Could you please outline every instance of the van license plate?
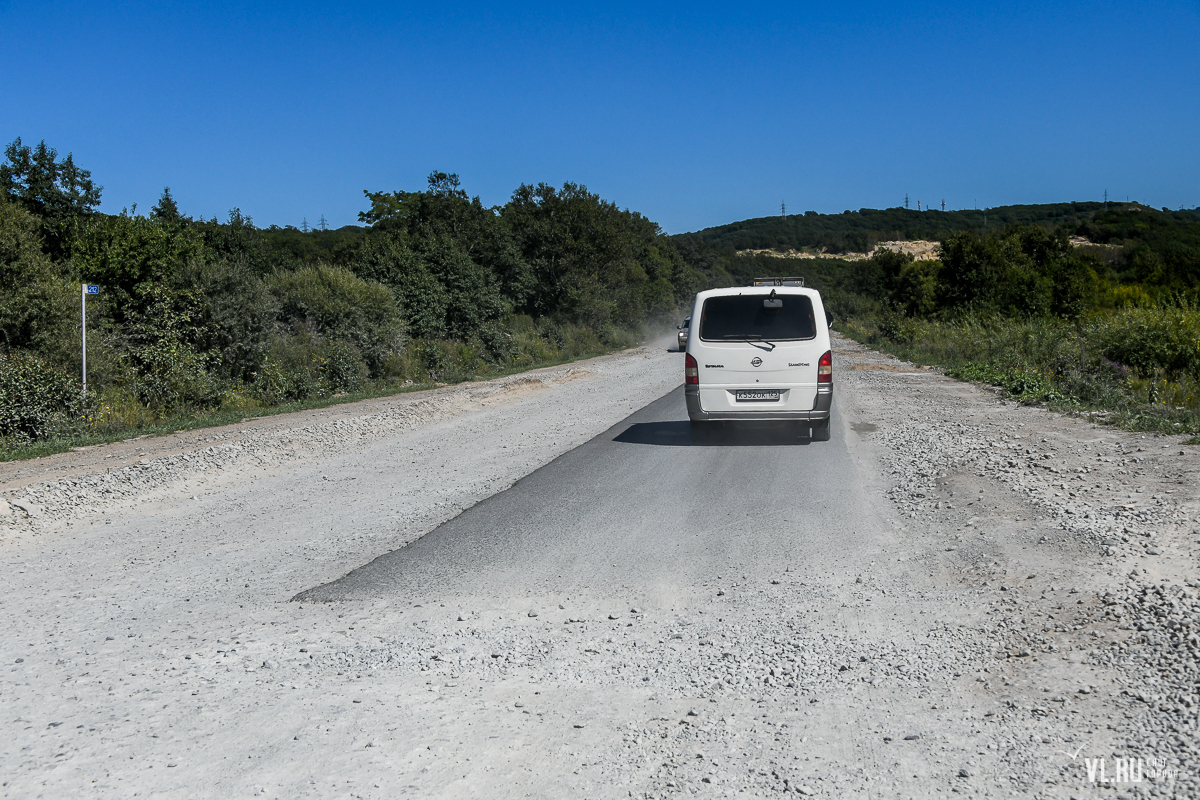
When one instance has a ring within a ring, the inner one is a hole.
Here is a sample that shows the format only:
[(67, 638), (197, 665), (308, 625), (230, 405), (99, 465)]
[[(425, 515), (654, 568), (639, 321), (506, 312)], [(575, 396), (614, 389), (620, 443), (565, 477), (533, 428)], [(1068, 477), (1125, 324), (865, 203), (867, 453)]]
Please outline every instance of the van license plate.
[(780, 390), (735, 390), (735, 402), (768, 402), (779, 401), (780, 397)]

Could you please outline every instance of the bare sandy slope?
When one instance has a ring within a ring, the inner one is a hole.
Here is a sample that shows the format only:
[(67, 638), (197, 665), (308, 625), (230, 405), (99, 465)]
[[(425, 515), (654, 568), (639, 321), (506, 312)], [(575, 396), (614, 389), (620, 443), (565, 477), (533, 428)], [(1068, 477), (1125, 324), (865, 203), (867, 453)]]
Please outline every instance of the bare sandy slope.
[(461, 591), (400, 604), (383, 599), (311, 604), (288, 600), (402, 545), (579, 445), (679, 385), (682, 355), (651, 347), (539, 373), (188, 435), (68, 454), (4, 472), (0, 494), (25, 508), (0, 509), (5, 591), (0, 597), (0, 797), (439, 797), (765, 795), (789, 792), (823, 796), (1093, 796), (1083, 759), (1134, 756), (1163, 762), (1142, 787), (1186, 797), (1196, 789), (1196, 675), (1197, 453), (1172, 441), (1117, 432), (998, 400), (986, 392), (837, 341), (839, 438), (854, 459), (879, 527), (872, 550), (851, 570), (804, 578), (781, 567), (770, 574), (727, 574), (668, 596), (495, 597)]
[(828, 258), (849, 261), (859, 261), (869, 259), (882, 250), (889, 250), (910, 255), (919, 261), (936, 259), (940, 242), (921, 240), (889, 241), (879, 242), (870, 252), (862, 253), (851, 252), (843, 253), (809, 252), (792, 249), (783, 250), (769, 249), (749, 249), (737, 251), (737, 255), (764, 255), (777, 258), (805, 260), (809, 259)]

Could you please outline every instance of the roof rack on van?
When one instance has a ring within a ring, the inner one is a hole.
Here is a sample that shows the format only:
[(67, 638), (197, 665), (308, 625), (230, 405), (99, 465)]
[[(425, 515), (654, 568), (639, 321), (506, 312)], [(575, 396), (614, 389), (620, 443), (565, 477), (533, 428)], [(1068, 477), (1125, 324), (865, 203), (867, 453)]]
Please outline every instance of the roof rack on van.
[(762, 278), (757, 278), (753, 279), (752, 286), (783, 286), (804, 287), (804, 280), (802, 277), (766, 277)]

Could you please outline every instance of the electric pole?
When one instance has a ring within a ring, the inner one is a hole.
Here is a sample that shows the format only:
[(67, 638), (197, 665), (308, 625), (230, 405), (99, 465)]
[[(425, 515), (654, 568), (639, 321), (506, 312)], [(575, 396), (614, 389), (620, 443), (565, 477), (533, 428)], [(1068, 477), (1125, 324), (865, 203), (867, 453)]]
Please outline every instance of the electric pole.
[(909, 201), (909, 197), (907, 193), (906, 192), (905, 203), (905, 208), (908, 209), (910, 208)]
[(945, 202), (944, 198), (941, 202), (941, 209), (944, 213), (945, 209)]
[(1106, 211), (1108, 207), (1108, 193), (1106, 188), (1104, 191), (1104, 204)]
[(323, 214), (322, 214), (319, 221), (320, 229), (323, 231), (327, 231), (328, 229), (326, 220)]
[(781, 215), (782, 217), (786, 217), (786, 206), (785, 202), (781, 202)]
[(309, 226), (307, 225), (306, 216), (302, 222), (301, 230), (305, 233), (309, 233)]

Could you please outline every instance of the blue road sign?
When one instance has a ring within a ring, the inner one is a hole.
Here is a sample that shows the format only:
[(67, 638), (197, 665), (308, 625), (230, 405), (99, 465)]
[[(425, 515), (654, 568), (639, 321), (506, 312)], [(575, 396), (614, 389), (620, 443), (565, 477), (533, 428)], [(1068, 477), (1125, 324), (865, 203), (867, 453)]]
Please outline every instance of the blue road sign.
[(99, 285), (91, 284), (86, 285), (86, 294), (99, 294)]

